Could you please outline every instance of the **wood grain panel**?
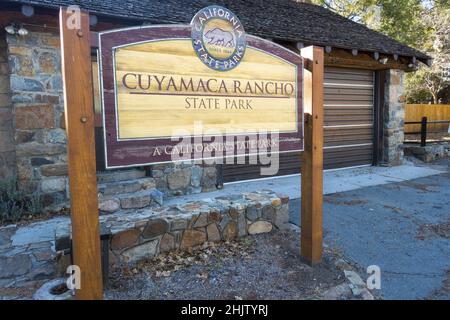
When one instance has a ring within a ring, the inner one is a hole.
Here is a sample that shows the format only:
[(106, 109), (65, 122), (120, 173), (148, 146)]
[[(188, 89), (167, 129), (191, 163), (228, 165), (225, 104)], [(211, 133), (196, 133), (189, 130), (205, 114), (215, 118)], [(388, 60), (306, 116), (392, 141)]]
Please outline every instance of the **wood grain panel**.
[[(168, 137), (181, 130), (194, 134), (194, 123), (201, 123), (204, 130), (220, 133), (234, 134), (264, 130), (271, 132), (297, 132), (297, 109), (295, 91), (297, 73), (296, 66), (270, 54), (248, 47), (240, 65), (231, 71), (223, 72), (210, 69), (200, 61), (193, 50), (191, 41), (187, 39), (179, 39), (150, 42), (119, 48), (115, 50), (118, 121), (119, 139), (130, 139)], [(204, 86), (199, 85), (212, 78), (205, 93)]]
[(92, 70), (90, 52), (89, 14), (81, 11), (80, 20), (80, 30), (69, 29), (66, 22), (73, 18), (71, 12), (61, 7), (60, 12), (60, 29), (62, 61), (62, 74), (64, 82), (64, 96), (65, 122), (68, 141), (68, 168), (70, 188), (71, 226), (73, 264), (80, 268), (81, 288), (75, 289), (76, 299), (102, 299), (103, 294), (100, 245), (100, 233), (97, 192), (94, 129), (94, 111), (92, 89)]

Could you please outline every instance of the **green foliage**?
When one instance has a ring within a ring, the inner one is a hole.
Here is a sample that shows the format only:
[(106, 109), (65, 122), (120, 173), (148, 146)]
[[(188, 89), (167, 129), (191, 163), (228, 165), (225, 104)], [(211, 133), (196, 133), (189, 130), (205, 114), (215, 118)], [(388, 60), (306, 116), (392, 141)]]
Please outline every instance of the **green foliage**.
[(9, 180), (0, 181), (0, 223), (16, 222), (27, 216), (40, 214), (42, 211), (42, 196), (38, 193), (27, 195), (17, 189), (17, 184), (15, 179), (7, 179)]
[(355, 21), (366, 25), (372, 29), (379, 31), (403, 43), (414, 47), (423, 42), (429, 35), (430, 30), (423, 22), (421, 18), (425, 7), (421, 0), (314, 0), (313, 2), (323, 6), (337, 13)]
[(450, 85), (448, 78), (444, 76), (443, 72), (450, 64), (450, 2), (446, 0), (313, 0), (313, 2), (323, 6), (353, 20), (366, 25), (370, 28), (383, 33), (400, 42), (425, 52), (434, 59), (432, 67), (420, 64), (417, 72), (408, 74), (406, 78), (406, 90), (407, 102), (412, 103), (439, 103), (438, 95)]

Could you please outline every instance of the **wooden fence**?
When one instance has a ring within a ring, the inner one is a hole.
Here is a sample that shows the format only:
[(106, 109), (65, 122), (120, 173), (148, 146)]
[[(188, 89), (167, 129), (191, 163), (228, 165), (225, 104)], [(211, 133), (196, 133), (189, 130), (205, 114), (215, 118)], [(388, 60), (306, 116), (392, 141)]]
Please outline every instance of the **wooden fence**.
[[(450, 120), (450, 105), (440, 105), (418, 104), (407, 104), (405, 111), (405, 122), (410, 122), (421, 121), (422, 117), (427, 117), (429, 121), (446, 120)], [(449, 125), (447, 124), (429, 124), (428, 132), (447, 132)], [(406, 124), (405, 127), (405, 133), (420, 132), (421, 129), (420, 124)]]

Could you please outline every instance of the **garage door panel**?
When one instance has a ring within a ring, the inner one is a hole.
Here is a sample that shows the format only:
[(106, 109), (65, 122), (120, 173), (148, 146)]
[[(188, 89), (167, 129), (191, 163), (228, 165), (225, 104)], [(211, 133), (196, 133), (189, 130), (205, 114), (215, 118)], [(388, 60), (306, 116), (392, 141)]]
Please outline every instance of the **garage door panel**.
[(373, 145), (369, 145), (365, 146), (361, 146), (340, 148), (329, 148), (324, 150), (324, 169), (334, 169), (338, 168), (356, 166), (372, 164), (372, 159)]
[[(373, 160), (373, 141), (374, 137), (373, 124), (374, 107), (373, 90), (374, 79), (372, 70), (363, 70), (325, 67), (324, 79), (324, 169), (330, 169), (366, 165), (371, 165)], [(260, 175), (260, 165), (223, 165), (223, 172), (224, 182), (246, 180), (265, 177)], [(277, 175), (297, 174), (300, 172), (301, 160), (300, 152), (280, 154), (280, 169)]]
[(346, 104), (355, 105), (359, 103), (360, 104), (368, 105), (369, 104), (373, 104), (373, 96), (365, 95), (343, 95), (336, 94), (332, 95), (328, 95), (324, 97), (324, 104)]
[(347, 80), (351, 83), (358, 83), (366, 85), (367, 84), (371, 84), (373, 80), (372, 76), (369, 73), (365, 74), (345, 74), (333, 73), (329, 73), (324, 76), (325, 83), (332, 82), (343, 82)]
[(355, 115), (355, 116), (351, 118), (347, 116), (347, 117), (340, 116), (332, 117), (329, 118), (329, 123), (328, 120), (325, 124), (325, 126), (335, 126), (339, 125), (343, 126), (348, 125), (371, 124), (372, 122), (372, 117), (369, 115)]
[(373, 129), (371, 125), (366, 127), (361, 127), (339, 128), (324, 128), (324, 138), (325, 146), (332, 146), (357, 144), (361, 144), (372, 143), (373, 139)]
[(354, 95), (352, 94), (361, 95), (372, 95), (373, 89), (369, 87), (347, 87), (329, 86), (325, 86), (324, 89), (324, 94), (326, 98), (329, 95), (337, 95), (335, 94), (344, 95)]

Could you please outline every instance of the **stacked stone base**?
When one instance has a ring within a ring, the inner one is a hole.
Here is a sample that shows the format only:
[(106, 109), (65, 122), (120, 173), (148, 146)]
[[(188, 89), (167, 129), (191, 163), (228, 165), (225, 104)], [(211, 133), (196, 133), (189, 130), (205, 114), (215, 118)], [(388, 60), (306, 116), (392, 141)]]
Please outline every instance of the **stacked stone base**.
[[(108, 255), (110, 266), (136, 262), (143, 259), (149, 259), (161, 253), (173, 250), (184, 250), (198, 246), (206, 242), (214, 242), (232, 240), (243, 236), (269, 232), (275, 229), (285, 228), (288, 224), (288, 197), (276, 194), (270, 191), (259, 192), (205, 199), (201, 201), (189, 202), (174, 206), (160, 206), (131, 211), (124, 211), (100, 216), (101, 231), (104, 247), (103, 256)], [(55, 278), (64, 274), (67, 266), (71, 264), (70, 255), (71, 242), (69, 217), (58, 217), (46, 221), (42, 221), (23, 226), (11, 225), (0, 228), (0, 293), (2, 288), (14, 287)]]
[(408, 144), (404, 144), (404, 151), (405, 155), (409, 156), (413, 156), (424, 162), (432, 162), (432, 161), (450, 156), (450, 143), (439, 143), (435, 144), (429, 144), (426, 146), (422, 147), (418, 145)]
[[(111, 265), (134, 262), (144, 259), (151, 258), (161, 253), (173, 250), (183, 250), (201, 245), (206, 242), (214, 242), (231, 240), (248, 235), (270, 232), (275, 228), (280, 229), (285, 227), (288, 223), (288, 197), (277, 195), (269, 190), (255, 193), (247, 193), (240, 195), (214, 198), (191, 202), (176, 206), (150, 208), (131, 214), (119, 213), (101, 217), (102, 232), (109, 237), (109, 260)], [(57, 250), (66, 250), (69, 239), (68, 227), (58, 231), (56, 240)], [(58, 244), (65, 244), (65, 248)]]
[(110, 251), (110, 260), (112, 264), (134, 262), (155, 256), (162, 252), (173, 250), (182, 250), (200, 245), (208, 241), (213, 242), (231, 240), (251, 234), (270, 232), (275, 228), (281, 228), (288, 223), (288, 198), (278, 196), (271, 192), (260, 192), (228, 197), (209, 199), (203, 201), (191, 202), (178, 206), (145, 211), (140, 214), (127, 217), (110, 217), (102, 225), (111, 232)]

